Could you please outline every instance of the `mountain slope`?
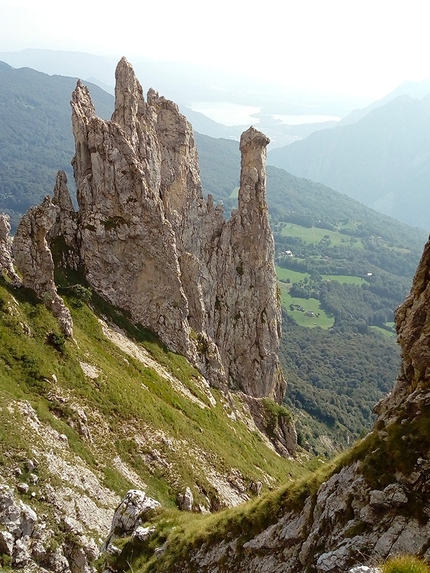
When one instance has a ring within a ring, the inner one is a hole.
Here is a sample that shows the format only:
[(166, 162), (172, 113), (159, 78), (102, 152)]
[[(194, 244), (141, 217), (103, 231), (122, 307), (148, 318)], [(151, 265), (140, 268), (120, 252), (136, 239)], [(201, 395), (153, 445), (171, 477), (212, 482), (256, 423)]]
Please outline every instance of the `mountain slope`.
[[(291, 285), (310, 278), (308, 271), (316, 266), (315, 248), (320, 257), (329, 257), (338, 273), (344, 275), (339, 269), (348, 263), (349, 274), (366, 273), (372, 268), (381, 277), (372, 289), (392, 284), (390, 297), (376, 302), (381, 307), (380, 316), (390, 314), (406, 293), (425, 238), (425, 233), (409, 227), (369, 209), (351, 199), (320, 184), (293, 176), (282, 170), (268, 166), (268, 201), (272, 224), (274, 228), (278, 257), (288, 249), (300, 255), (294, 262), (301, 265), (301, 275), (291, 275)], [(340, 294), (345, 302), (350, 294), (360, 310), (355, 319), (338, 327), (349, 329), (357, 356), (361, 352), (368, 356), (367, 364), (354, 364), (354, 376), (344, 373), (340, 347), (346, 336), (339, 330), (330, 337), (331, 364), (321, 368), (314, 357), (327, 351), (325, 331), (319, 335), (313, 328), (300, 327), (285, 320), (282, 357), (284, 367), (289, 374), (289, 404), (313, 416), (303, 419), (300, 413), (299, 432), (303, 444), (320, 452), (329, 452), (332, 448), (320, 444), (319, 434), (328, 434), (335, 444), (346, 444), (349, 435), (356, 436), (370, 424), (372, 404), (381, 397), (388, 380), (394, 379), (399, 358), (395, 342), (388, 338), (374, 343), (372, 337), (377, 336), (364, 322), (377, 313), (371, 307), (375, 302), (372, 298), (364, 307), (358, 298), (359, 293), (351, 286)], [(53, 145), (49, 137), (39, 147), (25, 146), (25, 141), (44, 124), (49, 105), (41, 98), (25, 125), (19, 124), (20, 113), (13, 116), (17, 121), (14, 133), (23, 141), (15, 148), (11, 132), (5, 142), (5, 153), (10, 147), (22, 154), (27, 153), (27, 178), (21, 186), (16, 171), (10, 171), (11, 180), (31, 205), (52, 190), (58, 165), (55, 154), (62, 153), (68, 164), (73, 152), (65, 146), (70, 130), (68, 86), (74, 87), (75, 80), (49, 76), (28, 70), (13, 70), (6, 67), (6, 73), (20, 83), (20, 95), (25, 92), (25, 78), (29, 75), (45, 86), (35, 91), (57, 97), (58, 102), (50, 107), (51, 121), (59, 134)], [(196, 133), (203, 190), (224, 203), (225, 214), (237, 206), (237, 188), (239, 184), (240, 156), (237, 142), (223, 139), (216, 140)], [(316, 351), (305, 369), (289, 349), (298, 340)], [(284, 310), (293, 319), (304, 319), (304, 313), (290, 312), (287, 296), (289, 285), (284, 278), (280, 285), (283, 294)], [(351, 386), (359, 380), (374, 380), (375, 374), (382, 382), (364, 395), (364, 389)], [(347, 241), (348, 250), (342, 250), (323, 241), (325, 234), (332, 233), (336, 229), (333, 241)], [(38, 152), (51, 158), (49, 172), (38, 173)], [(307, 242), (298, 247), (300, 237), (289, 238), (286, 232), (298, 223), (296, 230)], [(325, 412), (348, 423), (328, 427)], [(6, 209), (11, 199), (0, 196), (0, 209)], [(110, 96), (106, 96), (105, 117), (110, 115)], [(333, 305), (333, 293), (323, 293), (328, 304)], [(335, 301), (335, 307), (340, 310), (350, 303)], [(281, 264), (292, 266), (293, 261), (284, 257)], [(333, 273), (320, 265), (318, 273)], [(365, 239), (366, 248), (357, 249), (354, 245), (361, 245)], [(61, 94), (51, 86), (62, 85)], [(380, 355), (387, 357), (381, 369)], [(364, 411), (358, 413), (358, 404), (363, 405)], [(97, 96), (99, 90), (90, 88)], [(309, 319), (311, 327), (316, 319)], [(357, 328), (368, 331), (357, 333)], [(291, 272), (285, 266), (282, 272)], [(312, 233), (315, 238), (308, 242)], [(325, 285), (320, 282), (319, 290)]]
[[(296, 477), (308, 473), (302, 464), (280, 457), (254, 423), (245, 400), (238, 394), (223, 393), (210, 388), (200, 375), (184, 358), (169, 351), (150, 332), (135, 326), (119, 311), (106, 304), (73, 276), (56, 277), (62, 286), (60, 290), (74, 317), (74, 340), (64, 339), (52, 314), (26, 289), (13, 289), (1, 276), (0, 281), (0, 501), (1, 539), (6, 541), (0, 548), (0, 568), (11, 564), (15, 567), (32, 566), (56, 571), (62, 559), (62, 571), (69, 571), (68, 564), (78, 560), (82, 572), (98, 555), (98, 549), (109, 530), (114, 510), (129, 488), (141, 489), (170, 509), (177, 507), (181, 495), (189, 488), (194, 509), (200, 511), (214, 510), (243, 502), (261, 489), (271, 489), (284, 481), (286, 473)], [(272, 434), (288, 413), (268, 400), (263, 407), (261, 421)], [(10, 509), (16, 511), (12, 527)]]
[(426, 214), (427, 210), (428, 184), (430, 180), (430, 95), (418, 101), (408, 96), (400, 96), (385, 105), (372, 111), (356, 123), (314, 133), (304, 140), (294, 143), (287, 147), (270, 151), (268, 162), (297, 175), (321, 182), (338, 190), (371, 207), (411, 225), (426, 229), (430, 227), (430, 221)]
[[(152, 527), (150, 536), (140, 543), (129, 538), (113, 566), (122, 571), (148, 572), (215, 573), (240, 570), (249, 573), (299, 571), (314, 573), (334, 573), (375, 570), (392, 555), (413, 554), (429, 561), (430, 521), (428, 513), (430, 453), (429, 444), (429, 365), (428, 346), (430, 243), (427, 243), (409, 295), (398, 311), (396, 320), (403, 359), (401, 371), (393, 390), (377, 407), (378, 419), (371, 432), (335, 461), (302, 481), (287, 485), (259, 500), (208, 518), (196, 518), (178, 523), (163, 515), (147, 520), (146, 527)], [(400, 566), (392, 569), (401, 572), (416, 569)]]
[[(0, 61), (0, 146), (1, 150), (0, 163), (0, 208), (11, 214), (13, 226), (17, 224), (20, 215), (52, 191), (56, 173), (60, 168), (68, 174), (69, 181), (73, 180), (70, 162), (74, 152), (73, 138), (70, 127), (70, 96), (76, 84), (76, 79), (59, 76), (49, 76), (27, 68), (15, 69)], [(91, 88), (94, 95), (94, 100), (101, 117), (110, 117), (113, 107), (113, 98), (94, 84)]]

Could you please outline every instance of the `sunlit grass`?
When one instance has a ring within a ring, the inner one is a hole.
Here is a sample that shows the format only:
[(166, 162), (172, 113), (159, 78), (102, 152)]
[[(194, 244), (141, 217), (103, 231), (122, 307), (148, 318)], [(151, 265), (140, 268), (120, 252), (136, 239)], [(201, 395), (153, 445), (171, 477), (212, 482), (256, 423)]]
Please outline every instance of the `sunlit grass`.
[(330, 240), (330, 246), (335, 246), (346, 245), (358, 248), (363, 248), (361, 240), (335, 231), (313, 227), (309, 228), (290, 223), (286, 223), (282, 229), (281, 236), (288, 236), (300, 238), (306, 243), (311, 244), (319, 243), (323, 240)]
[(280, 267), (281, 266), (276, 266), (276, 271), (278, 279), (282, 281), (287, 281), (285, 280), (290, 279), (290, 283), (296, 283), (302, 281), (305, 277), (310, 278), (309, 273), (301, 272), (288, 269)]
[(382, 573), (430, 573), (430, 568), (425, 562), (425, 561), (414, 556), (408, 555), (404, 555), (391, 558), (385, 563), (381, 566)]
[(343, 284), (351, 284), (360, 285), (366, 283), (367, 285), (367, 281), (366, 280), (362, 278), (357, 276), (341, 275), (322, 275), (323, 280), (337, 281)]
[[(224, 476), (233, 468), (243, 476), (244, 483), (262, 481), (264, 488), (281, 484), (289, 474), (295, 478), (305, 475), (309, 472), (299, 463), (281, 457), (268, 447), (259, 432), (252, 432), (240, 418), (228, 417), (232, 408), (216, 389), (209, 390), (216, 401), (215, 407), (197, 382), (200, 375), (183, 357), (170, 351), (150, 332), (134, 325), (122, 314), (94, 296), (91, 301), (93, 308), (110, 321), (117, 323), (137, 344), (141, 345), (199, 401), (200, 405), (174, 389), (169, 381), (153, 369), (127, 354), (105, 337), (96, 314), (81, 300), (67, 290), (62, 293), (71, 310), (74, 323), (74, 340), (67, 340), (61, 352), (47, 343), (47, 333), (59, 331), (57, 321), (41, 303), (28, 299), (25, 291), (13, 292), (19, 303), (13, 302), (11, 289), (0, 281), (0, 408), (12, 400), (28, 400), (43, 421), (67, 436), (71, 450), (92, 467), (102, 471), (108, 484), (122, 495), (130, 485), (116, 469), (113, 460), (118, 454), (148, 485), (148, 493), (168, 507), (175, 507), (177, 493), (191, 486), (197, 503), (202, 501), (216, 499), (217, 494), (206, 470)], [(54, 374), (59, 389), (96, 416), (100, 416), (106, 425), (105, 435), (98, 435), (94, 427), (94, 443), (89, 443), (69, 425), (75, 413), (68, 405), (49, 398)], [(13, 445), (8, 437), (10, 425), (6, 419), (0, 431), (0, 451), (6, 451)], [(166, 466), (150, 466), (145, 457), (152, 447), (156, 447)], [(81, 369), (80, 362), (90, 363), (101, 374), (90, 380)], [(155, 445), (147, 435), (148, 428), (159, 436)], [(14, 452), (22, 446), (17, 443)]]
[[(295, 297), (292, 297), (289, 293), (289, 287), (283, 283), (278, 283), (281, 290), (281, 304), (285, 310), (289, 313), (300, 326), (313, 327), (319, 326), (322, 328), (327, 329), (333, 326), (334, 322), (334, 317), (331, 317), (321, 308), (319, 300), (312, 298), (307, 299)], [(296, 310), (291, 310), (290, 305), (296, 305), (304, 309), (304, 311)], [(313, 316), (309, 314), (313, 312)]]

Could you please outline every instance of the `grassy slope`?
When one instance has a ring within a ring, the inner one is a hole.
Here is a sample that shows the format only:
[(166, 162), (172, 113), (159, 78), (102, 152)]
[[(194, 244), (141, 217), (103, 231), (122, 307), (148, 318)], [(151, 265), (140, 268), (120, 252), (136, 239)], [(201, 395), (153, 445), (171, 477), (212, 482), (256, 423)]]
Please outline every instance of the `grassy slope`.
[[(211, 406), (208, 394), (198, 382), (198, 374), (184, 358), (169, 351), (149, 332), (132, 326), (125, 317), (94, 296), (91, 305), (96, 311), (116, 321), (166, 369), (173, 374), (192, 395), (208, 407), (204, 408), (173, 389), (164, 377), (128, 355), (105, 337), (96, 315), (81, 299), (70, 294), (65, 298), (73, 313), (75, 341), (64, 341), (59, 333), (56, 322), (47, 310), (25, 290), (13, 291), (0, 278), (0, 406), (5, 414), (0, 429), (0, 462), (8, 466), (29, 455), (29, 444), (22, 443), (19, 432), (9, 432), (14, 420), (8, 416), (6, 406), (12, 400), (29, 400), (42, 419), (68, 437), (71, 448), (96, 470), (104, 472), (106, 485), (122, 495), (131, 485), (116, 469), (113, 459), (119, 455), (148, 485), (148, 492), (167, 506), (175, 506), (176, 495), (190, 485), (198, 501), (214, 500), (216, 495), (206, 469), (227, 478), (232, 471), (239, 470), (246, 484), (261, 480), (265, 489), (282, 483), (287, 473), (297, 476), (307, 472), (298, 463), (281, 458), (267, 447), (257, 432), (251, 432), (243, 421), (228, 417), (234, 411), (239, 412), (241, 407), (212, 389), (217, 406)], [(93, 439), (91, 444), (71, 426), (75, 415), (70, 403), (78, 403), (86, 412)], [(89, 363), (98, 370), (99, 375), (92, 379), (84, 375), (79, 362)], [(154, 448), (167, 463), (163, 466), (150, 456)], [(69, 396), (65, 404), (51, 394)]]
[[(355, 461), (360, 461), (362, 475), (370, 488), (383, 489), (387, 484), (396, 482), (395, 476), (398, 471), (407, 476), (415, 468), (417, 459), (422, 456), (428, 456), (428, 443), (430, 432), (427, 410), (411, 420), (402, 414), (380, 433), (375, 429), (346, 452), (330, 462), (319, 467), (309, 476), (284, 486), (244, 505), (208, 517), (184, 516), (180, 520), (166, 512), (155, 519), (156, 535), (143, 548), (128, 541), (118, 564), (126, 570), (142, 573), (153, 571), (168, 573), (176, 570), (182, 561), (190, 565), (189, 554), (199, 548), (237, 538), (236, 553), (240, 556), (240, 549), (246, 542), (274, 524), (284, 515), (291, 511), (299, 513), (308, 497), (315, 503), (319, 487), (331, 476)], [(427, 520), (423, 510), (426, 504), (427, 494), (425, 488), (418, 488), (413, 503), (407, 504), (401, 512), (406, 517)], [(154, 550), (167, 541), (165, 551), (154, 558)]]

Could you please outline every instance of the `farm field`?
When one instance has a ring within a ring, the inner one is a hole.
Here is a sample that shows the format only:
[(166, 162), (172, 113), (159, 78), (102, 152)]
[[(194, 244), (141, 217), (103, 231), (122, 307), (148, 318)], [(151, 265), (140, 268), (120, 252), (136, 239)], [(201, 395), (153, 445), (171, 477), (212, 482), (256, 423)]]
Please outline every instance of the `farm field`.
[[(279, 281), (285, 281), (289, 278), (291, 283), (299, 282), (307, 277), (309, 280), (310, 276), (309, 273), (304, 273), (276, 266), (276, 270), (277, 276)], [(322, 275), (323, 280), (337, 281), (341, 283), (360, 285), (366, 283), (365, 279), (357, 276), (341, 275), (332, 275)]]
[(286, 223), (281, 232), (281, 236), (288, 236), (301, 238), (304, 242), (309, 244), (314, 243), (319, 243), (326, 238), (330, 239), (330, 245), (335, 246), (344, 245), (353, 246), (357, 248), (363, 248), (363, 245), (360, 239), (342, 234), (336, 231), (332, 231), (315, 227), (304, 227), (291, 223)]
[[(390, 339), (394, 339), (396, 336), (397, 335), (393, 332), (391, 332), (377, 326), (370, 326), (370, 328), (372, 331), (380, 333), (383, 336)], [(389, 324), (391, 323), (386, 323)]]
[(276, 270), (277, 276), (279, 281), (285, 281), (290, 278), (290, 283), (299, 282), (305, 278), (310, 278), (310, 275), (308, 273), (304, 273), (276, 266)]
[[(283, 283), (279, 283), (281, 291), (281, 304), (300, 326), (313, 327), (319, 326), (324, 329), (327, 329), (333, 326), (334, 322), (334, 317), (331, 317), (325, 313), (325, 311), (320, 308), (320, 304), (318, 300), (312, 298), (306, 299), (296, 297), (292, 297), (289, 293), (289, 287)], [(290, 309), (290, 305), (295, 305), (304, 309), (304, 311)], [(313, 315), (309, 315), (306, 313), (313, 313)]]
[(339, 275), (322, 275), (323, 280), (326, 280), (337, 281), (341, 283), (347, 284), (351, 284), (360, 285), (367, 282), (362, 278), (357, 276)]

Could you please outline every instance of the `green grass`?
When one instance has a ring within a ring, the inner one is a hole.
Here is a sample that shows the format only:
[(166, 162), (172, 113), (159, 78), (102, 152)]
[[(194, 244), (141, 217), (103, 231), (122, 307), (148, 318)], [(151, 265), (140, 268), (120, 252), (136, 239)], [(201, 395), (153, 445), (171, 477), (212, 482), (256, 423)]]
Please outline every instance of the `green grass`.
[[(197, 398), (209, 407), (203, 408), (174, 390), (166, 379), (125, 353), (105, 337), (96, 315), (82, 299), (80, 289), (63, 289), (63, 294), (73, 316), (75, 341), (67, 340), (61, 350), (47, 343), (49, 332), (59, 333), (57, 322), (41, 303), (31, 299), (24, 290), (14, 292), (0, 278), (0, 408), (4, 408), (12, 400), (29, 400), (41, 419), (68, 437), (71, 450), (96, 470), (104, 474), (106, 482), (121, 495), (131, 486), (116, 469), (113, 459), (117, 454), (135, 470), (148, 486), (148, 493), (168, 507), (175, 507), (176, 495), (188, 486), (192, 488), (197, 503), (216, 499), (216, 492), (207, 474), (209, 470), (224, 476), (233, 469), (242, 473), (245, 486), (254, 481), (262, 481), (266, 489), (282, 482), (288, 473), (297, 478), (309, 473), (300, 463), (282, 458), (266, 446), (260, 434), (249, 431), (245, 423), (228, 417), (229, 409), (219, 392), (211, 390), (218, 403), (212, 407), (208, 397), (198, 384), (199, 373), (182, 357), (170, 351), (150, 332), (134, 325), (122, 314), (93, 295), (90, 304), (97, 312), (115, 322), (172, 374)], [(58, 387), (94, 416), (92, 431), (94, 443), (89, 443), (69, 425), (75, 413), (68, 406), (49, 398), (52, 374), (56, 375)], [(10, 431), (12, 421), (4, 415), (0, 428), (0, 456), (29, 455), (24, 441)], [(79, 361), (91, 363), (101, 374), (95, 379), (87, 379), (80, 366)], [(167, 461), (165, 466), (149, 462), (154, 446)], [(97, 415), (105, 419), (106, 429), (98, 430)], [(32, 335), (25, 335), (23, 325), (27, 326)], [(12, 294), (19, 301), (13, 304)]]
[(425, 562), (425, 561), (414, 556), (408, 555), (402, 555), (391, 558), (385, 563), (381, 567), (383, 573), (430, 573), (430, 568)]
[(369, 328), (375, 332), (376, 332), (385, 337), (385, 338), (392, 339), (396, 337), (396, 333), (390, 330), (385, 329), (377, 326), (370, 326)]
[(323, 280), (337, 281), (338, 282), (345, 284), (350, 284), (359, 285), (359, 286), (364, 283), (368, 284), (367, 283), (363, 278), (357, 276), (339, 275), (322, 275)]
[(363, 247), (361, 240), (340, 233), (336, 231), (332, 231), (315, 227), (309, 228), (290, 223), (286, 223), (282, 230), (281, 235), (301, 238), (306, 243), (310, 244), (315, 243), (319, 243), (323, 240), (330, 239), (330, 245), (333, 246), (345, 245), (352, 246), (359, 248)]
[[(313, 327), (319, 326), (324, 329), (327, 329), (333, 326), (334, 322), (334, 317), (329, 316), (320, 306), (319, 300), (311, 298), (307, 299), (292, 297), (289, 293), (289, 287), (283, 283), (278, 283), (281, 290), (281, 304), (285, 310), (289, 313), (300, 326)], [(304, 313), (298, 310), (290, 311), (290, 304), (297, 305), (305, 309)], [(315, 316), (307, 316), (306, 312), (313, 312)]]
[(310, 278), (310, 276), (308, 273), (304, 273), (276, 266), (276, 271), (278, 279), (282, 281), (287, 281), (285, 280), (290, 279), (290, 283), (299, 282), (307, 277)]

